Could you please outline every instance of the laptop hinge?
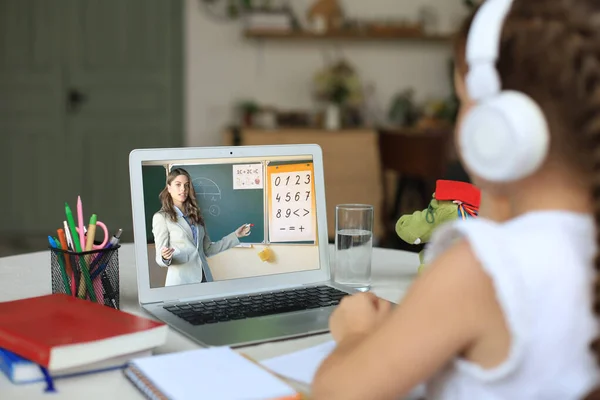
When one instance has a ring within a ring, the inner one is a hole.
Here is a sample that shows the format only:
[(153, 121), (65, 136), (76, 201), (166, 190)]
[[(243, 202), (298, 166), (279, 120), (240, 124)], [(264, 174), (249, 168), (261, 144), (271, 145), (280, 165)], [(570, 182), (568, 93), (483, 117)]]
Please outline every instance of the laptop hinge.
[[(182, 302), (187, 302), (225, 297), (232, 297), (241, 295), (245, 295), (253, 293), (259, 293), (275, 291), (297, 287), (304, 286), (299, 284), (297, 285), (290, 285), (274, 286), (266, 288), (249, 291), (230, 292), (226, 294), (220, 295), (213, 295), (199, 296), (184, 298), (168, 301), (173, 303)], [(164, 303), (168, 303), (165, 300)]]

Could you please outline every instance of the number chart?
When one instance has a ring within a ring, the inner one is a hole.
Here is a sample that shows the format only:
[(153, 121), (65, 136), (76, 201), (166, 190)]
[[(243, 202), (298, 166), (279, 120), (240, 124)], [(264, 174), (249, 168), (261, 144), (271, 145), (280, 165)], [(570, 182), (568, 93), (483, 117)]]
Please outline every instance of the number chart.
[(316, 225), (313, 163), (290, 164), (270, 165), (267, 168), (268, 197), (269, 239), (270, 243), (287, 242), (316, 242)]

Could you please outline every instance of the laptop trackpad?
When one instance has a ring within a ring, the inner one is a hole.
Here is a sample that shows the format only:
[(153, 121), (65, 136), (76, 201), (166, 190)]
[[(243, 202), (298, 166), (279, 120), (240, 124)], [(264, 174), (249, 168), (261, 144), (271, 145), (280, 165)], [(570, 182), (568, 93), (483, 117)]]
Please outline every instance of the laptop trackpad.
[(329, 317), (334, 307), (330, 307), (322, 309), (316, 309), (299, 312), (246, 319), (199, 326), (191, 331), (200, 340), (210, 346), (232, 345), (239, 344), (247, 344), (285, 337), (321, 333), (328, 330)]

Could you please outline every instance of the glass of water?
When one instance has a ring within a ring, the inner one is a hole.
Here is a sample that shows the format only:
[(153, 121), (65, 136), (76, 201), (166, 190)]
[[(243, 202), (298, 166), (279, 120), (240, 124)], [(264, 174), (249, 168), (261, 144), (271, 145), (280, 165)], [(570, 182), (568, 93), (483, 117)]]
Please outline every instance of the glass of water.
[(369, 291), (371, 284), (371, 263), (374, 209), (372, 205), (358, 204), (344, 204), (336, 206), (336, 224), (334, 281), (362, 291)]

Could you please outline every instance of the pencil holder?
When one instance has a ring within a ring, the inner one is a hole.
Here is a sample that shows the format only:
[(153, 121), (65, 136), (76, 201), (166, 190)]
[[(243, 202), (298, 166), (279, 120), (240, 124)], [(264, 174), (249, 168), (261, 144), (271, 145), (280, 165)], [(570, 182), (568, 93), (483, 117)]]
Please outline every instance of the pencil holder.
[(119, 270), (118, 251), (120, 245), (108, 248), (83, 252), (74, 252), (50, 247), (51, 259), (51, 269), (52, 293), (62, 293), (102, 304), (119, 310)]

